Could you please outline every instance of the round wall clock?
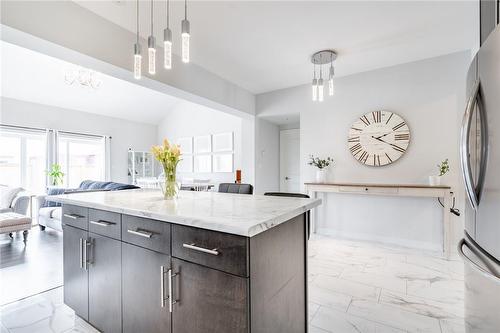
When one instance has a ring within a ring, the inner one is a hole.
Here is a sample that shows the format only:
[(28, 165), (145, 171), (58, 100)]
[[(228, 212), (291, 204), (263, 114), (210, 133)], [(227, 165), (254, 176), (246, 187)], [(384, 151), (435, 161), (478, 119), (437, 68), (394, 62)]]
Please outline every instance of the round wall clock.
[(357, 119), (352, 125), (349, 131), (348, 143), (351, 154), (361, 163), (371, 166), (382, 166), (390, 164), (394, 162), (404, 155), (409, 145), (410, 139), (410, 130), (405, 120), (397, 114), (387, 111), (375, 111), (366, 114)]

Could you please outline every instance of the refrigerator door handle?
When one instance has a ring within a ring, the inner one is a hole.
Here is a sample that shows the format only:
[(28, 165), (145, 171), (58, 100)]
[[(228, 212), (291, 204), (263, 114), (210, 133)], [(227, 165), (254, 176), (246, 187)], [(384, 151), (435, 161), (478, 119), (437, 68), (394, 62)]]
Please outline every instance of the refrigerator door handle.
[(486, 174), (486, 169), (487, 165), (489, 148), (488, 139), (489, 138), (488, 131), (488, 127), (487, 116), (486, 111), (482, 102), (481, 95), (481, 84), (478, 79), (478, 85), (476, 95), (476, 102), (479, 110), (481, 125), (481, 141), (480, 162), (478, 178), (474, 193), (475, 193), (478, 206), (480, 204), (484, 186)]
[(475, 81), (472, 92), (468, 100), (462, 124), (461, 133), (460, 155), (461, 161), (463, 179), (466, 187), (466, 192), (472, 207), (476, 210), (478, 206), (478, 200), (474, 187), (472, 173), (469, 156), (470, 155), (469, 148), (469, 136), (471, 127), (471, 123), (474, 109), (477, 103), (477, 99), (479, 92), (479, 81)]
[[(491, 280), (496, 283), (500, 282), (500, 277), (495, 275), (481, 267), (473, 261), (468, 257), (467, 257), (463, 251), (463, 247), (464, 245), (468, 247), (471, 252), (475, 253), (475, 250), (469, 246), (469, 245), (465, 239), (461, 239), (458, 244), (458, 248), (457, 246), (459, 256), (463, 259), (464, 263), (468, 264), (476, 271), (486, 278)], [(476, 256), (481, 260), (481, 256), (477, 255)], [(483, 262), (487, 267), (488, 265), (489, 264)]]

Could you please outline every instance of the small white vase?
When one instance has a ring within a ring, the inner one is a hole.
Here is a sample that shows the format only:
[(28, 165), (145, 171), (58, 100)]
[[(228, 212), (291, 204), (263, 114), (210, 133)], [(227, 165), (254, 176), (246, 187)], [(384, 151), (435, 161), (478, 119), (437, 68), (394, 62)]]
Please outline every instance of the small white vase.
[(327, 173), (325, 169), (319, 169), (317, 170), (316, 171), (316, 182), (319, 183), (326, 183)]
[(429, 184), (432, 186), (439, 186), (441, 183), (441, 176), (429, 176)]

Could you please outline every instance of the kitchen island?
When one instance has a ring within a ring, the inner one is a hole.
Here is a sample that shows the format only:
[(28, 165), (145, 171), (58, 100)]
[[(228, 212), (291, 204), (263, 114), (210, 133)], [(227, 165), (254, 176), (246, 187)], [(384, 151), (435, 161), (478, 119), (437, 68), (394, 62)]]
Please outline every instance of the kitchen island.
[(62, 203), (64, 252), (64, 301), (81, 317), (103, 332), (146, 333), (165, 332), (182, 333), (307, 332), (307, 241), (309, 230), (309, 211), (320, 204), (321, 200), (205, 192), (181, 191), (177, 200), (164, 200), (160, 191), (139, 189), (122, 191), (78, 193), (50, 197), (50, 200)]

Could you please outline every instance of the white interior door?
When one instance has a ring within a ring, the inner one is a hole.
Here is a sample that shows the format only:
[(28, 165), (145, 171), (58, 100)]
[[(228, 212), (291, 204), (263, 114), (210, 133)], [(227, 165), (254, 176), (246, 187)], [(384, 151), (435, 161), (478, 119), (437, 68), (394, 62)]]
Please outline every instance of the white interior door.
[(280, 130), (280, 192), (300, 192), (299, 175), (300, 171), (300, 130), (298, 129)]

